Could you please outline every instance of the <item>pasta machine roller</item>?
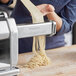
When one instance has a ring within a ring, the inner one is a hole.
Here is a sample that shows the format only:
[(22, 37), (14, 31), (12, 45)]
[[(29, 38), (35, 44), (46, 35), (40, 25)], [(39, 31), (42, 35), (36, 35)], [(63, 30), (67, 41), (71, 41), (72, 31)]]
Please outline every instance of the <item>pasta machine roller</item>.
[(16, 25), (16, 23), (14, 19), (15, 18), (8, 18), (7, 14), (4, 12), (0, 12), (0, 76), (15, 76), (19, 73), (19, 69), (16, 67), (18, 59), (18, 39), (21, 38), (31, 37), (41, 35), (49, 35), (51, 36), (55, 34), (56, 32), (56, 23), (54, 21), (44, 22), (46, 23), (32, 24), (24, 24)]

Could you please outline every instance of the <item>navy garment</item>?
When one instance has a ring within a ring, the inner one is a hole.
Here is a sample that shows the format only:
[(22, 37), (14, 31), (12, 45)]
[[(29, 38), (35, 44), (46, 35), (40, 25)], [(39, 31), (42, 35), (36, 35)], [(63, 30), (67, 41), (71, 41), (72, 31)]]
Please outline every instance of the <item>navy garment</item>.
[[(31, 0), (35, 5), (46, 4), (50, 4), (54, 6), (55, 8), (55, 12), (62, 18), (62, 22), (63, 21), (61, 30), (58, 32), (57, 33), (57, 34), (51, 37), (47, 37), (46, 40), (46, 49), (50, 49), (60, 47), (65, 45), (64, 38), (64, 33), (65, 33), (69, 32), (72, 28), (74, 23), (76, 20), (76, 0)], [(20, 1), (21, 0), (17, 0), (17, 3), (15, 8), (11, 16), (12, 17), (14, 17), (16, 21), (17, 24), (24, 23), (32, 23), (32, 20), (29, 12)], [(20, 39), (19, 42), (19, 52), (21, 53), (28, 52), (32, 50), (32, 41), (33, 43), (32, 38), (23, 38), (25, 39)], [(48, 18), (45, 18), (45, 22), (47, 19)]]

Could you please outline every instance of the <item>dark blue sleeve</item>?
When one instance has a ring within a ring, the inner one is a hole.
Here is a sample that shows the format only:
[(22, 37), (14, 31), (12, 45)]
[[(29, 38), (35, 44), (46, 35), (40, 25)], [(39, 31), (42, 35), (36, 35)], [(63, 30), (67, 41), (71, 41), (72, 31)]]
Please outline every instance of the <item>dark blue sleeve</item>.
[(1, 3), (0, 2), (0, 6), (7, 6), (13, 3), (13, 0), (10, 0), (9, 2), (5, 4)]
[(13, 0), (10, 0), (8, 4), (9, 5), (13, 3)]
[(58, 31), (56, 35), (60, 35), (68, 32), (72, 29), (73, 25), (76, 21), (76, 0), (72, 0), (61, 10), (60, 15), (61, 19), (62, 17), (62, 27), (60, 31), (59, 32)]

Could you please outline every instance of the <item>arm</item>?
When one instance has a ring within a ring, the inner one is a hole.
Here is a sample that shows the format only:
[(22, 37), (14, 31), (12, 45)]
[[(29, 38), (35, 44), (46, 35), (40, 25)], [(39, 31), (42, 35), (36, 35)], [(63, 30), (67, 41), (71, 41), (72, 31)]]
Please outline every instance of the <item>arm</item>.
[(54, 12), (55, 8), (51, 5), (47, 4), (41, 4), (43, 5), (39, 5), (37, 6), (39, 10), (43, 13), (44, 17), (46, 14), (49, 20), (54, 20), (56, 23), (56, 30), (57, 32), (61, 29), (62, 25), (62, 19)]
[(57, 31), (57, 35), (60, 35), (68, 32), (72, 30), (73, 26), (73, 25), (76, 21), (76, 0), (71, 0), (60, 13), (60, 17), (62, 18), (62, 26), (60, 30), (59, 31), (58, 33)]
[[(63, 11), (62, 9), (59, 16), (53, 11), (50, 12), (46, 14), (48, 18), (48, 19), (56, 21), (57, 25), (56, 31), (57, 29), (57, 35), (60, 35), (68, 32), (72, 29), (74, 22), (75, 24), (76, 18), (76, 1), (75, 0), (71, 0), (63, 9)], [(42, 13), (44, 13), (43, 11)]]

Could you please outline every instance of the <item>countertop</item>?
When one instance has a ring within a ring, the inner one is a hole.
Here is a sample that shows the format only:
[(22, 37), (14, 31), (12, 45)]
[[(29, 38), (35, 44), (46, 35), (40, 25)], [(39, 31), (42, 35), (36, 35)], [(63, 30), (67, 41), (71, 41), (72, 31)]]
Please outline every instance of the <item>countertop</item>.
[[(41, 67), (33, 69), (21, 68), (20, 66), (20, 74), (17, 76), (76, 76), (76, 45), (71, 45), (73, 46), (59, 48), (48, 50), (46, 50), (47, 56), (51, 58), (49, 59), (51, 59), (52, 63), (51, 65)], [(25, 54), (21, 54), (19, 55), (19, 59), (18, 64), (20, 65), (24, 65), (28, 60), (29, 62), (29, 59), (34, 55), (31, 53), (23, 53)]]

